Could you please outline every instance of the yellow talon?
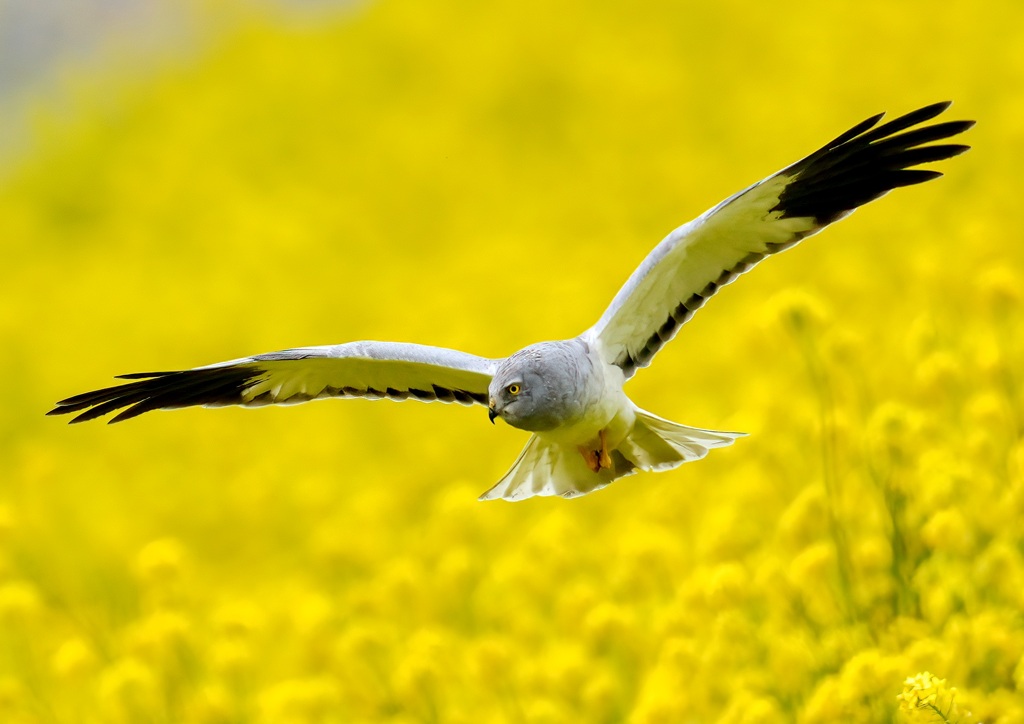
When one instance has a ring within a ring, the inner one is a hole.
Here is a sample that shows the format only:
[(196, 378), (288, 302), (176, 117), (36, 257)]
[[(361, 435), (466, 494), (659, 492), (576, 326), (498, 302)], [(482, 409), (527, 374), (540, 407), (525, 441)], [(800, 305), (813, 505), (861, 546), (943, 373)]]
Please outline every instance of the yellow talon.
[(601, 468), (600, 456), (597, 451), (593, 451), (584, 446), (578, 446), (578, 450), (590, 470), (595, 473), (599, 472)]
[(604, 468), (607, 469), (612, 469), (612, 460), (607, 446), (606, 435), (606, 430), (601, 430), (599, 433), (600, 447), (598, 457), (598, 469)]
[(598, 473), (603, 469), (611, 469), (613, 464), (607, 446), (605, 429), (599, 432), (600, 447), (596, 450), (591, 450), (584, 446), (579, 446), (578, 450), (582, 456), (588, 467), (593, 473)]

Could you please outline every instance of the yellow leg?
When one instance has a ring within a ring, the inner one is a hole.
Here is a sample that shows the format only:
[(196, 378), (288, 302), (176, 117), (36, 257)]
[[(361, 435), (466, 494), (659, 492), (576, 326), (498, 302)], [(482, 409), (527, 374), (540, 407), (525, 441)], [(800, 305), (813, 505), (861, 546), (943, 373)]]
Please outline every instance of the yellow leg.
[(588, 467), (593, 473), (598, 473), (603, 469), (611, 469), (613, 464), (607, 445), (605, 429), (599, 432), (599, 448), (593, 451), (585, 446), (579, 446), (578, 450), (582, 456)]
[(578, 450), (589, 468), (592, 472), (597, 473), (601, 470), (600, 456), (599, 453), (591, 450), (584, 446), (578, 446)]
[(606, 432), (604, 429), (599, 432), (600, 447), (598, 454), (598, 464), (599, 468), (612, 469), (612, 460), (609, 451), (607, 447)]

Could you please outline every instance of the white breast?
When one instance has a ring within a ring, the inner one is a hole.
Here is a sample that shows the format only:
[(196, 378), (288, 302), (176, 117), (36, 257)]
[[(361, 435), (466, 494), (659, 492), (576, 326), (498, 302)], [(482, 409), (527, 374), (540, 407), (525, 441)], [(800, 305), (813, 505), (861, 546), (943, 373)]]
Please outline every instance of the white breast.
[(619, 367), (607, 364), (591, 347), (588, 354), (594, 374), (588, 380), (587, 390), (584, 394), (583, 415), (556, 429), (538, 433), (543, 439), (562, 445), (596, 447), (598, 443), (598, 433), (605, 429), (608, 446), (613, 448), (626, 437), (631, 430), (635, 419), (635, 407), (623, 391), (625, 376)]

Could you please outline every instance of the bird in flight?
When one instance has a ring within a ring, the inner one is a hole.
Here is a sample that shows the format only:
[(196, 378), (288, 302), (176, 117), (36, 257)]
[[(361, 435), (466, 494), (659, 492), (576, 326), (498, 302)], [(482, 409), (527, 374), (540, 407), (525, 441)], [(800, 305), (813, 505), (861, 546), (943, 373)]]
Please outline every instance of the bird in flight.
[(939, 142), (968, 130), (974, 121), (948, 121), (924, 125), (950, 107), (945, 102), (926, 106), (878, 126), (883, 113), (864, 120), (802, 160), (732, 196), (672, 232), (655, 247), (625, 283), (595, 325), (573, 339), (535, 343), (503, 359), (489, 359), (458, 351), (416, 344), (368, 341), (282, 350), (185, 370), (122, 375), (129, 382), (63, 399), (48, 415), (79, 413), (70, 422), (83, 422), (120, 410), (109, 422), (119, 422), (152, 410), (202, 406), (293, 404), (318, 399), (352, 397), (451, 402), (486, 406), (490, 418), (533, 433), (511, 468), (481, 499), (519, 500), (534, 496), (560, 495), (567, 498), (587, 494), (636, 471), (663, 471), (704, 457), (710, 449), (729, 445), (743, 433), (706, 430), (673, 423), (635, 406), (622, 386), (660, 350), (713, 294), (768, 256), (791, 247), (895, 188), (922, 183), (942, 174), (913, 167), (957, 156), (969, 146)]

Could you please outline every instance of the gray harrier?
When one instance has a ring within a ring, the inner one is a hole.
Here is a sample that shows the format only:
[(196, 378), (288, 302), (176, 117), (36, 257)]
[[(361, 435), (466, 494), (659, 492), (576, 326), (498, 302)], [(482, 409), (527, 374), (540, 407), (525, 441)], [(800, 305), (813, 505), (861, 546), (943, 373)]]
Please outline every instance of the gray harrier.
[(710, 449), (729, 445), (741, 434), (692, 428), (662, 419), (633, 405), (622, 386), (640, 368), (648, 366), (657, 352), (708, 298), (769, 255), (785, 250), (893, 189), (930, 180), (942, 174), (912, 167), (953, 157), (969, 149), (966, 145), (937, 143), (971, 128), (972, 120), (925, 124), (951, 105), (938, 102), (878, 126), (881, 114), (863, 121), (802, 160), (723, 201), (699, 217), (671, 232), (632, 274), (595, 325), (575, 338), (533, 344), (503, 359), (488, 359), (458, 351), (412, 344), (366, 341), (272, 352), (187, 370), (123, 375), (132, 382), (66, 398), (47, 414), (79, 413), (71, 422), (82, 422), (122, 409), (110, 422), (122, 421), (151, 410), (196, 406), (291, 404), (317, 399), (354, 397), (451, 402), (486, 405), (490, 417), (534, 433), (508, 473), (481, 498), (517, 500), (537, 495), (579, 496), (639, 470), (661, 471), (704, 457)]

